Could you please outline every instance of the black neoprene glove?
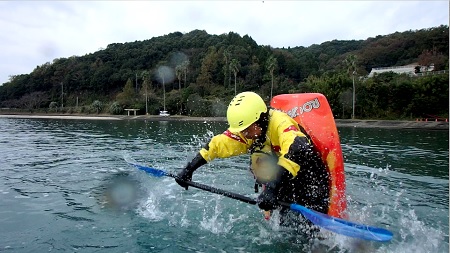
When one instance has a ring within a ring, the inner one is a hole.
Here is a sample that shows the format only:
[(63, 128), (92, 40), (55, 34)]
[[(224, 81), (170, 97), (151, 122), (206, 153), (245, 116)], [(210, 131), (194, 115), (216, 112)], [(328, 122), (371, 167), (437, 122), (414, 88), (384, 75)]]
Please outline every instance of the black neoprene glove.
[(200, 153), (198, 153), (191, 162), (189, 162), (183, 170), (178, 173), (176, 181), (179, 185), (187, 190), (189, 185), (184, 182), (186, 181), (191, 181), (192, 179), (193, 172), (198, 168), (203, 165), (207, 163), (207, 161), (202, 157)]
[(277, 176), (274, 180), (269, 182), (265, 184), (265, 188), (262, 193), (258, 196), (257, 201), (259, 208), (264, 210), (267, 211), (272, 210), (278, 207), (279, 206), (278, 201), (278, 195), (281, 187), (283, 183), (284, 182), (292, 177), (290, 173), (287, 170), (280, 166), (278, 166), (279, 171), (278, 172)]

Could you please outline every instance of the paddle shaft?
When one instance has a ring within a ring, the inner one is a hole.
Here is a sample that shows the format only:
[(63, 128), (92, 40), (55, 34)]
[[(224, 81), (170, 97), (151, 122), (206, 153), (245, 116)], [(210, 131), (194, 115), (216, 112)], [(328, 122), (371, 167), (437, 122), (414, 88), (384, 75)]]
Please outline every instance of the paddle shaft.
[[(302, 214), (307, 219), (318, 226), (340, 234), (362, 239), (376, 241), (383, 241), (383, 242), (391, 240), (393, 236), (392, 232), (385, 229), (355, 223), (312, 210), (300, 205), (293, 203), (278, 202), (281, 206), (289, 208), (294, 211)], [(183, 181), (186, 185), (213, 193), (225, 196), (237, 200), (254, 205), (257, 204), (257, 200), (235, 193), (234, 193), (195, 182), (182, 180), (176, 175), (164, 170), (143, 166), (136, 164), (131, 164), (139, 169), (157, 177), (167, 176), (179, 180)]]
[(207, 191), (213, 193), (221, 195), (250, 204), (254, 205), (258, 204), (256, 200), (246, 196), (239, 194), (220, 189), (210, 186), (191, 181), (187, 181), (179, 179), (178, 176), (175, 175), (171, 173), (167, 173), (167, 176), (183, 181), (186, 184), (192, 187)]
[[(362, 239), (378, 241), (390, 241), (393, 235), (390, 231), (383, 229), (360, 224), (353, 223), (339, 218), (333, 217), (320, 213), (297, 204), (290, 204), (282, 201), (278, 201), (279, 205), (300, 213), (307, 219), (319, 226), (335, 232)], [(195, 182), (189, 181), (183, 181), (188, 185), (196, 188), (218, 194), (237, 200), (254, 205), (258, 204), (256, 200), (239, 194), (230, 192)], [(177, 175), (167, 174), (169, 176), (178, 179)], [(344, 233), (344, 229), (349, 231)], [(316, 222), (322, 223), (324, 224), (319, 224)]]

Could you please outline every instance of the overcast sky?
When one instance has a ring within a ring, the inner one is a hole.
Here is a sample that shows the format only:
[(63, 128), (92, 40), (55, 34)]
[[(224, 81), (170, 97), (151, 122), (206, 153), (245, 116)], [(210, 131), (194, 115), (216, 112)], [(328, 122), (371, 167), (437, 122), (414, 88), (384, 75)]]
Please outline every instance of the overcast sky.
[(178, 31), (184, 33), (197, 29), (218, 35), (232, 31), (241, 35), (249, 35), (260, 45), (269, 45), (273, 47), (283, 47), (308, 46), (334, 40), (357, 40), (399, 32), (428, 28), (449, 24), (449, 1), (279, 1), (275, 0), (257, 1), (99, 1), (12, 1), (0, 1), (0, 84), (8, 81), (10, 75), (27, 74), (39, 65), (52, 61), (56, 58), (66, 58), (72, 56), (80, 56), (97, 51), (101, 48), (106, 48), (108, 44), (140, 41)]

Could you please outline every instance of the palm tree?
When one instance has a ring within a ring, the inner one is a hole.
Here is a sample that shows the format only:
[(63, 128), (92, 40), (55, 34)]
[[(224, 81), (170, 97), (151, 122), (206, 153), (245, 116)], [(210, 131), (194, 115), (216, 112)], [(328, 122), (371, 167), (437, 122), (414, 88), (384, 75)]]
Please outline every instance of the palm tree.
[(99, 114), (99, 113), (102, 109), (103, 108), (103, 104), (100, 102), (102, 101), (96, 100), (91, 104), (91, 106), (95, 111), (96, 109), (96, 113)]
[(175, 71), (179, 84), (179, 90), (181, 90), (181, 76), (183, 72), (182, 65), (179, 65), (175, 67)]
[(240, 66), (241, 68), (239, 61), (236, 59), (232, 59), (230, 63), (230, 68), (232, 72), (233, 70), (234, 76), (234, 82), (235, 84), (234, 87), (235, 85), (234, 92), (236, 96), (236, 84), (237, 74), (239, 71)]
[(344, 61), (344, 62), (346, 65), (347, 69), (347, 73), (351, 74), (352, 76), (353, 87), (352, 100), (352, 119), (356, 118), (355, 117), (355, 83), (356, 65), (356, 55), (350, 54), (349, 54)]
[(228, 62), (231, 56), (231, 52), (227, 49), (226, 48), (223, 52), (225, 62), (224, 69), (224, 86), (226, 86), (227, 74), (228, 76), (228, 86), (230, 86), (230, 83), (231, 79), (229, 75), (230, 74), (229, 69), (230, 66), (229, 66)]
[(166, 111), (165, 94), (165, 77), (163, 67), (159, 67), (161, 68), (158, 68), (159, 77), (162, 79), (163, 89), (163, 111)]
[(148, 81), (150, 73), (148, 71), (144, 70), (141, 74), (141, 76), (143, 80), (143, 85), (145, 88), (145, 99), (146, 111), (146, 115), (148, 115)]
[(267, 59), (266, 64), (266, 66), (270, 73), (271, 77), (271, 81), (272, 81), (271, 85), (270, 100), (272, 100), (273, 93), (274, 77), (274, 71), (277, 67), (277, 59), (273, 56), (272, 55)]
[(190, 63), (190, 62), (191, 61), (187, 60), (183, 62), (182, 65), (182, 70), (184, 73), (184, 85), (186, 89), (186, 79), (188, 67)]

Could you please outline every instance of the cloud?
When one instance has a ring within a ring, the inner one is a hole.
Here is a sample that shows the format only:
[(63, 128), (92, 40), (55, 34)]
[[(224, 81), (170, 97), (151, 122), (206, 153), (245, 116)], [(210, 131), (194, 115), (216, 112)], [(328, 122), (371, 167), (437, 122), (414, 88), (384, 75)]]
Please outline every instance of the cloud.
[(37, 66), (58, 58), (68, 57), (76, 55), (81, 56), (107, 47), (107, 44), (140, 41), (178, 31), (184, 33), (197, 29), (204, 30), (210, 34), (221, 34), (232, 32), (252, 37), (259, 45), (269, 45), (273, 47), (285, 47), (308, 46), (334, 40), (362, 40), (379, 35), (386, 35), (391, 33), (448, 25), (449, 15), (449, 1), (282, 1), (263, 1), (25, 1), (0, 1), (0, 84), (8, 81), (10, 75), (29, 73)]

